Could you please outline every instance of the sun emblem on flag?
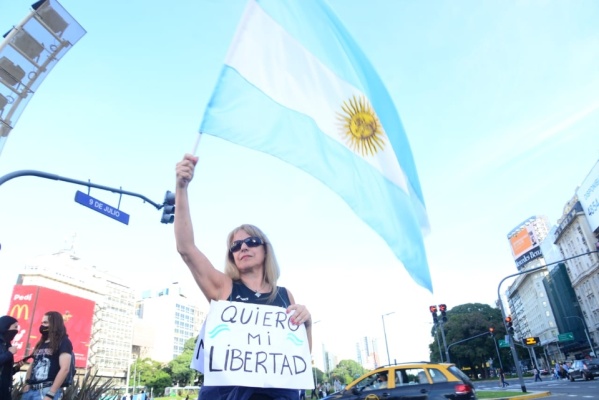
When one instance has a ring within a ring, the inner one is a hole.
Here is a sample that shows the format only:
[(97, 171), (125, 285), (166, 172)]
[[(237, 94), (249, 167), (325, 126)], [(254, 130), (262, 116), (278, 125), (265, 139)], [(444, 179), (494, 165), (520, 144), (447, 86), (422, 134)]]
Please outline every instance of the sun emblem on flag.
[(342, 106), (343, 113), (337, 113), (341, 123), (340, 130), (341, 135), (349, 147), (363, 156), (370, 155), (374, 155), (378, 152), (383, 150), (385, 145), (385, 135), (379, 120), (368, 100), (363, 96), (358, 97), (354, 96), (352, 98), (344, 102)]

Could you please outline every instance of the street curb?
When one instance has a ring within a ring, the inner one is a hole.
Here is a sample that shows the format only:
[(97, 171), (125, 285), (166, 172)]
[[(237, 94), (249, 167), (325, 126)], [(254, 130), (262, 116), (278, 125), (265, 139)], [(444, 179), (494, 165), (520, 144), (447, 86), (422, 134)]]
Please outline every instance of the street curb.
[(522, 399), (534, 399), (538, 398), (547, 397), (551, 395), (551, 392), (547, 391), (545, 391), (541, 392), (527, 393), (522, 395), (516, 396), (507, 397), (503, 397), (488, 399), (486, 400), (501, 400)]

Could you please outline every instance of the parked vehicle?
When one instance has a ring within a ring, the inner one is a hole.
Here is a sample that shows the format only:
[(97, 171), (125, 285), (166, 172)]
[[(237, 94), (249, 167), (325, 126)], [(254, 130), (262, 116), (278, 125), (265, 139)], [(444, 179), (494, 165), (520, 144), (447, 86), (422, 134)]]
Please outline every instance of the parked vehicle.
[(589, 380), (599, 376), (599, 358), (594, 358), (590, 359), (577, 360), (573, 361), (570, 368), (568, 372), (568, 378), (573, 382), (577, 379)]
[(457, 400), (477, 400), (476, 391), (471, 380), (453, 364), (445, 363), (412, 362), (380, 367), (364, 375), (347, 385), (345, 389), (325, 397), (325, 399), (336, 400), (355, 399), (359, 398), (376, 399), (376, 398), (389, 400), (410, 398), (444, 400), (450, 399)]

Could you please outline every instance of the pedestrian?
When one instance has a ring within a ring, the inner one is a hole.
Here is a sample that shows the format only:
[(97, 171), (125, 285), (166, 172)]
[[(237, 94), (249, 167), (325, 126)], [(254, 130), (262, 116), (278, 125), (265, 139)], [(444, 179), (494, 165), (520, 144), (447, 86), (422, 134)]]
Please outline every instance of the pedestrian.
[(23, 395), (21, 400), (61, 400), (63, 384), (69, 373), (71, 364), (71, 356), (73, 349), (72, 343), (68, 337), (63, 317), (59, 312), (50, 311), (44, 314), (39, 330), (41, 336), (33, 351), (33, 361), (26, 374), (26, 384), (23, 389)]
[(565, 363), (562, 363), (561, 370), (563, 371), (562, 374), (563, 379), (568, 379), (569, 373), (569, 367), (567, 362), (563, 362)]
[(499, 374), (501, 382), (502, 388), (506, 388), (504, 387), (509, 386), (509, 383), (507, 381), (506, 383), (504, 371), (501, 369), (499, 369)]
[(554, 367), (554, 371), (553, 378), (557, 380), (561, 379), (560, 378), (560, 366), (558, 362), (556, 360)]
[(19, 321), (11, 316), (6, 315), (1, 317), (0, 318), (0, 400), (11, 400), (12, 394), (13, 375), (18, 372), (23, 362), (15, 363), (14, 360), (14, 354), (18, 351), (17, 347), (12, 346), (12, 341), (18, 332), (19, 330)]
[(534, 380), (535, 382), (539, 381), (543, 381), (542, 380), (540, 376), (540, 372), (538, 368), (538, 367), (535, 366), (533, 371), (534, 373)]
[(341, 383), (338, 378), (335, 378), (334, 385), (334, 391), (337, 392), (341, 390)]
[[(198, 158), (188, 154), (176, 165), (176, 186), (175, 203), (177, 208), (174, 221), (174, 228), (177, 249), (203, 294), (208, 301), (217, 300), (239, 301), (254, 304), (266, 304), (285, 308), (288, 313), (294, 312), (290, 320), (293, 325), (305, 324), (310, 350), (311, 350), (311, 314), (304, 305), (297, 304), (291, 292), (283, 287), (277, 286), (280, 272), (272, 244), (261, 230), (252, 225), (244, 224), (234, 229), (227, 237), (228, 246), (224, 273), (216, 269), (204, 254), (196, 247), (192, 225), (188, 193), (188, 185), (192, 181)], [(199, 395), (199, 400), (245, 399), (255, 395), (269, 396), (281, 400), (298, 400), (298, 389), (250, 387), (240, 386), (210, 386), (204, 385)], [(259, 192), (258, 187), (253, 196)]]
[(311, 392), (311, 394), (310, 399), (319, 398), (318, 395), (318, 390), (320, 386), (318, 385), (316, 385)]

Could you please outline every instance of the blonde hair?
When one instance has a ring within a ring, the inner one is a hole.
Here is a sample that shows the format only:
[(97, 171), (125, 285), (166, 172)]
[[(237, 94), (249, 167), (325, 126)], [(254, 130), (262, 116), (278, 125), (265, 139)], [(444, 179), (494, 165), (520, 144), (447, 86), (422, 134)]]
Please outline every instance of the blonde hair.
[(240, 280), (240, 273), (234, 261), (233, 255), (229, 250), (232, 244), (234, 235), (239, 231), (243, 231), (253, 237), (259, 237), (264, 243), (265, 254), (263, 282), (267, 283), (271, 286), (272, 292), (267, 301), (270, 303), (277, 297), (277, 282), (280, 276), (280, 269), (276, 259), (272, 245), (266, 236), (260, 229), (253, 225), (247, 224), (243, 224), (231, 231), (228, 236), (227, 241), (227, 253), (224, 273), (235, 281)]

